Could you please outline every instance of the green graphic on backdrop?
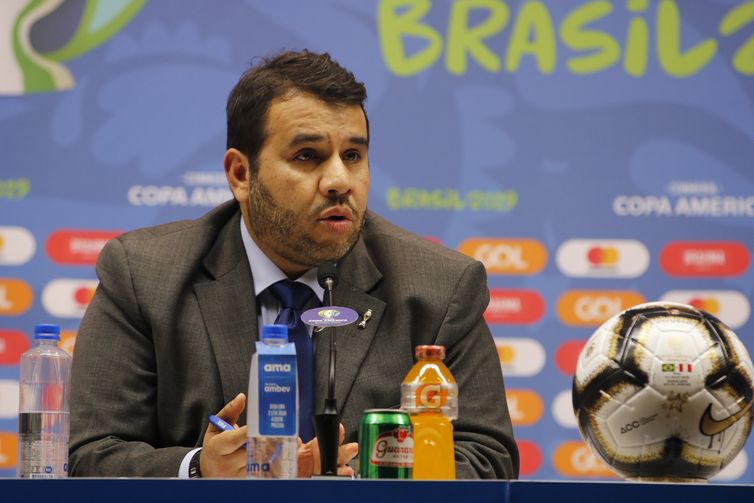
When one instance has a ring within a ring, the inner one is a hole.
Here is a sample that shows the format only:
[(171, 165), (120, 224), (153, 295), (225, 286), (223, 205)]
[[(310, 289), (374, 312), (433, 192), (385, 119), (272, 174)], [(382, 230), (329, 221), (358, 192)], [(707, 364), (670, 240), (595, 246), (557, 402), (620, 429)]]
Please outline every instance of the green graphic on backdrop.
[(68, 61), (101, 45), (126, 25), (144, 5), (146, 0), (86, 0), (73, 35), (62, 47), (51, 52), (41, 53), (32, 47), (30, 35), (32, 28), (37, 21), (51, 14), (62, 5), (63, 0), (4, 0), (0, 5), (0, 95), (17, 95), (65, 90), (74, 86), (75, 79), (62, 62)]

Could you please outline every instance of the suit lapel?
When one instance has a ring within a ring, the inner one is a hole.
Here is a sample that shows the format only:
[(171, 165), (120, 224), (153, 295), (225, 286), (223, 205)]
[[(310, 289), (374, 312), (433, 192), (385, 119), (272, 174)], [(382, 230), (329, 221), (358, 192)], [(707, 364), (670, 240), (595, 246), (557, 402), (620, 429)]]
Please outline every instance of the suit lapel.
[(253, 282), (248, 261), (240, 235), (240, 213), (236, 213), (221, 230), (213, 247), (202, 262), (213, 279), (195, 284), (194, 289), (218, 367), (225, 404), (242, 391), (246, 394), (250, 367), (250, 360), (254, 350), (254, 342), (258, 337), (258, 327)]
[[(359, 370), (380, 324), (386, 305), (383, 301), (366, 293), (378, 283), (382, 276), (369, 257), (364, 242), (360, 239), (349, 253), (339, 262), (338, 267), (340, 280), (334, 294), (335, 305), (353, 308), (359, 315), (359, 320), (345, 327), (335, 329), (337, 345), (336, 372), (336, 383), (335, 390), (339, 411), (343, 410)], [(329, 329), (317, 334), (316, 359), (315, 414), (321, 411), (327, 391), (329, 368)], [(359, 324), (367, 310), (371, 310), (371, 318), (360, 329)]]

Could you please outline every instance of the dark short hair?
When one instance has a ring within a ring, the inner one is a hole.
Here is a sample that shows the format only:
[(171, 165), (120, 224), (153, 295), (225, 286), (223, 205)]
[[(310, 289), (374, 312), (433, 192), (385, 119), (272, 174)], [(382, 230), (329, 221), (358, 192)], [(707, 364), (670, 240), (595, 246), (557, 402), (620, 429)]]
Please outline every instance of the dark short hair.
[(341, 105), (359, 105), (364, 112), (368, 127), (368, 120), (364, 106), (366, 98), (366, 89), (363, 83), (357, 81), (353, 74), (334, 61), (328, 53), (320, 54), (304, 50), (299, 52), (289, 51), (267, 58), (262, 58), (261, 62), (244, 72), (228, 97), (226, 110), (227, 116), (227, 148), (236, 148), (248, 157), (253, 167), (256, 163), (258, 154), (266, 138), (266, 115), (273, 100), (293, 91), (299, 91), (308, 93), (326, 102)]

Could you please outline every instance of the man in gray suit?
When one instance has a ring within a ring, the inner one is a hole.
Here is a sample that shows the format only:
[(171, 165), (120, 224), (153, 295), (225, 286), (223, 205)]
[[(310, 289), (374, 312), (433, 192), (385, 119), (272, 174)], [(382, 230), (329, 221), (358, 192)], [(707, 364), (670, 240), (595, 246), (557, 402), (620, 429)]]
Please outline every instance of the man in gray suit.
[[(228, 98), (228, 149), (224, 158), (225, 171), (234, 199), (198, 219), (129, 232), (108, 243), (96, 264), (100, 284), (79, 329), (72, 372), (70, 472), (75, 476), (242, 476), (245, 472), (245, 398), (251, 357), (261, 324), (271, 323), (280, 307), (266, 288), (280, 280), (294, 280), (313, 289), (312, 306), (322, 298), (316, 279), (317, 264), (337, 260), (340, 279), (334, 302), (355, 309), (361, 321), (338, 330), (336, 398), (341, 409), (343, 442), (339, 451), (339, 474), (352, 473), (347, 463), (356, 453), (358, 423), (364, 409), (398, 407), (401, 381), (413, 364), (413, 347), (426, 343), (446, 346), (446, 362), (459, 385), (459, 417), (454, 424), (456, 470), (458, 478), (515, 478), (518, 473), (518, 453), (513, 437), (495, 345), (482, 315), (488, 302), (485, 271), (480, 263), (397, 228), (366, 209), (369, 180), (369, 127), (364, 107), (366, 88), (329, 57), (304, 51), (284, 53), (253, 67), (242, 76)], [(320, 413), (327, 387), (328, 346), (314, 333), (314, 413)], [(299, 446), (299, 474), (306, 477), (319, 471), (316, 439)], [(223, 433), (207, 425), (207, 416), (215, 412), (236, 427)]]

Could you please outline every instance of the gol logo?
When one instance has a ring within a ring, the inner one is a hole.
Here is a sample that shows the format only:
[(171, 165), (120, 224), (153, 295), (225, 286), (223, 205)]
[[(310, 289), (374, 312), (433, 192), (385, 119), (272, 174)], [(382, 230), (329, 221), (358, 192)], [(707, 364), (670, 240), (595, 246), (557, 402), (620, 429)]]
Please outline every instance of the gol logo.
[(0, 365), (18, 365), (20, 357), (30, 346), (30, 341), (22, 332), (14, 330), (0, 330)]
[(542, 452), (537, 444), (531, 440), (516, 440), (520, 458), (520, 476), (527, 476), (535, 474), (541, 466), (543, 459)]
[(464, 254), (482, 262), (489, 274), (530, 275), (540, 272), (547, 263), (547, 252), (545, 248), (540, 242), (530, 239), (488, 239), (475, 238), (464, 241), (459, 247), (459, 251)]
[(660, 253), (660, 264), (665, 273), (673, 277), (733, 277), (742, 275), (748, 268), (750, 260), (749, 252), (743, 244), (736, 242), (674, 242), (667, 245)]
[(439, 384), (432, 384), (430, 383), (421, 385), (417, 388), (416, 397), (416, 407), (439, 408), (446, 404), (448, 396), (448, 390)]
[(72, 318), (80, 318), (83, 314), (94, 293), (98, 282), (94, 280), (66, 279), (55, 279), (47, 284), (43, 290), (42, 295), (42, 302), (48, 313), (55, 317)]
[(45, 248), (50, 259), (55, 263), (69, 265), (95, 265), (99, 253), (108, 241), (120, 235), (121, 231), (66, 230), (60, 230), (52, 233), (47, 240)]
[(581, 352), (586, 343), (586, 340), (569, 340), (561, 344), (558, 348), (555, 355), (555, 363), (560, 372), (571, 377), (575, 374), (578, 359)]
[(15, 467), (17, 463), (17, 459), (18, 443), (16, 434), (7, 432), (0, 432), (0, 469), (11, 469)]
[(557, 315), (564, 324), (574, 326), (596, 326), (600, 325), (614, 315), (628, 308), (645, 302), (644, 298), (637, 292), (627, 291), (602, 291), (572, 290), (563, 294), (557, 301)]
[(687, 304), (712, 314), (734, 329), (738, 329), (747, 323), (750, 315), (750, 305), (746, 296), (739, 291), (731, 290), (673, 290), (665, 293), (659, 300)]
[(601, 460), (596, 457), (582, 441), (567, 441), (557, 447), (554, 454), (553, 460), (556, 471), (563, 476), (569, 477), (588, 478), (596, 477), (605, 478), (615, 478), (617, 477)]
[(73, 331), (62, 330), (60, 335), (61, 339), (60, 340), (59, 347), (71, 355), (73, 355), (76, 340), (77, 332)]
[(491, 324), (530, 324), (535, 323), (541, 319), (544, 314), (545, 308), (545, 303), (541, 295), (535, 291), (531, 290), (496, 289), (490, 289), (490, 301), (484, 315), (485, 320)]
[(544, 404), (540, 396), (532, 390), (528, 389), (508, 389), (506, 392), (506, 399), (510, 416), (514, 426), (528, 426), (537, 422), (541, 419), (544, 409)]
[(22, 314), (28, 310), (32, 303), (33, 295), (31, 287), (24, 281), (17, 279), (2, 278), (0, 281), (0, 315), (17, 315)]

